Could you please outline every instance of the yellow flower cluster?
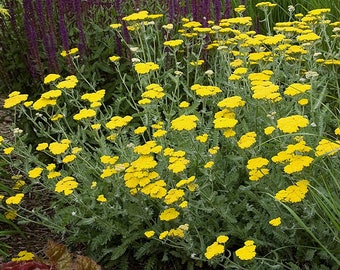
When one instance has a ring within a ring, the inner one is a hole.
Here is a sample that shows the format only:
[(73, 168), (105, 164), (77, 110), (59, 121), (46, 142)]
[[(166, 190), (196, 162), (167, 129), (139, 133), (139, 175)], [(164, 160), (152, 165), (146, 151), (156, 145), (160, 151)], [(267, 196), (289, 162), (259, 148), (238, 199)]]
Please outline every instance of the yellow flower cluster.
[(11, 261), (15, 262), (28, 261), (32, 260), (35, 256), (34, 254), (25, 250), (19, 252), (17, 257), (12, 258)]
[(111, 130), (113, 129), (120, 128), (124, 127), (124, 126), (128, 125), (128, 123), (134, 118), (131, 116), (127, 116), (123, 117), (117, 116), (113, 116), (110, 120), (110, 121), (106, 123), (106, 127)]
[(278, 119), (277, 122), (277, 128), (283, 132), (290, 134), (299, 131), (300, 128), (304, 128), (305, 127), (309, 124), (309, 120), (306, 118), (300, 115), (292, 115), (290, 116)]
[(21, 103), (22, 102), (27, 100), (28, 96), (27, 94), (21, 94), (19, 91), (15, 91), (9, 94), (7, 99), (5, 99), (3, 107), (7, 109), (10, 108), (11, 108)]
[(65, 51), (65, 50), (60, 53), (61, 56), (64, 57), (68, 56), (69, 55), (73, 55), (79, 52), (78, 48), (73, 48), (67, 51)]
[(77, 77), (74, 75), (69, 75), (71, 76), (67, 76), (64, 81), (59, 82), (56, 86), (57, 88), (61, 89), (65, 88), (63, 89), (71, 89), (75, 87), (77, 85), (78, 81)]
[(174, 208), (170, 208), (166, 209), (162, 212), (160, 213), (159, 218), (160, 220), (165, 221), (169, 221), (175, 219), (179, 216), (180, 213)]
[(287, 174), (290, 174), (302, 171), (304, 168), (310, 166), (314, 159), (313, 158), (309, 156), (303, 155), (300, 153), (307, 153), (311, 151), (312, 149), (311, 147), (307, 146), (305, 141), (301, 140), (295, 144), (291, 144), (287, 146), (286, 150), (282, 151), (280, 151), (277, 155), (272, 157), (272, 161), (276, 163), (283, 163), (288, 165), (285, 165), (284, 170)]
[(189, 160), (185, 158), (186, 152), (181, 150), (177, 151), (173, 151), (175, 150), (171, 148), (168, 148), (164, 149), (164, 156), (169, 156), (169, 162), (168, 169), (174, 173), (178, 173), (183, 172), (186, 168), (186, 167), (190, 162)]
[(55, 190), (56, 192), (61, 193), (63, 192), (65, 196), (72, 194), (75, 188), (76, 189), (78, 187), (78, 183), (76, 182), (74, 177), (68, 176), (65, 177), (56, 183)]
[(142, 99), (138, 103), (141, 105), (150, 104), (152, 99), (160, 99), (165, 96), (165, 92), (164, 94), (163, 89), (159, 84), (152, 83), (154, 84), (148, 84), (150, 85), (146, 86), (146, 90), (143, 94), (142, 92)]
[(279, 226), (281, 223), (281, 217), (276, 217), (278, 218), (273, 219), (272, 218), (269, 222), (269, 224), (275, 227)]
[(250, 148), (252, 145), (256, 143), (256, 139), (257, 135), (255, 132), (247, 132), (246, 134), (242, 135), (240, 139), (238, 140), (237, 145), (242, 149)]
[(205, 256), (208, 260), (212, 259), (212, 258), (224, 253), (224, 245), (229, 239), (229, 237), (225, 235), (221, 235), (219, 236), (218, 236), (215, 242), (206, 248)]
[[(144, 10), (137, 12), (124, 17), (121, 19), (127, 22), (134, 22), (138, 21), (151, 20), (163, 17), (163, 14), (149, 14), (149, 12)], [(116, 26), (113, 28), (117, 28)]]
[(6, 199), (6, 203), (7, 205), (14, 204), (19, 204), (23, 198), (24, 196), (24, 194), (23, 193), (19, 193), (14, 196), (12, 196)]
[(284, 92), (285, 95), (294, 96), (298, 95), (299, 94), (304, 93), (310, 90), (311, 90), (311, 85), (298, 83), (294, 83), (290, 85), (289, 85)]
[(166, 46), (173, 47), (177, 47), (183, 44), (184, 41), (180, 39), (175, 39), (177, 40), (169, 40), (164, 42), (163, 44)]
[(224, 133), (222, 134), (226, 137), (231, 137), (236, 135), (236, 133), (233, 128), (235, 127), (239, 120), (235, 119), (235, 113), (232, 111), (228, 109), (222, 109), (224, 110), (215, 113), (214, 118), (215, 118), (213, 122), (214, 124), (214, 128), (218, 129), (222, 129)]
[(100, 100), (101, 101), (104, 98), (105, 94), (106, 91), (103, 89), (93, 93), (87, 93), (82, 95), (81, 98), (82, 100), (86, 100), (90, 102), (91, 103), (90, 107), (93, 108), (99, 107), (101, 104)]
[(182, 115), (178, 117), (171, 121), (171, 129), (180, 131), (185, 130), (189, 131), (195, 129), (197, 125), (197, 121), (200, 119), (195, 115)]
[(326, 155), (331, 156), (336, 154), (340, 149), (340, 141), (331, 141), (327, 139), (324, 139), (320, 140), (317, 147), (316, 148), (315, 156), (320, 157), (318, 156)]
[(269, 100), (275, 102), (281, 101), (283, 99), (282, 98), (279, 92), (279, 86), (274, 84), (270, 81), (271, 75), (272, 77), (273, 72), (269, 70), (265, 70), (259, 73), (252, 73), (248, 75), (248, 79), (250, 80), (252, 86), (251, 89), (253, 92), (252, 98), (256, 99), (260, 99)]
[(59, 155), (65, 153), (65, 151), (69, 148), (71, 141), (67, 139), (64, 139), (60, 141), (62, 142), (54, 142), (50, 143), (48, 147), (51, 153), (55, 155)]
[(134, 65), (135, 71), (139, 74), (146, 74), (150, 72), (151, 71), (155, 71), (159, 69), (159, 65), (154, 63), (155, 62), (147, 62), (145, 63), (138, 63)]
[(92, 118), (92, 117), (96, 116), (96, 111), (92, 109), (84, 109), (86, 108), (79, 110), (79, 113), (75, 114), (73, 117), (74, 120), (79, 120), (77, 121), (88, 118)]
[(217, 93), (221, 93), (222, 91), (219, 87), (215, 86), (206, 86), (198, 84), (195, 84), (191, 86), (191, 90), (195, 92), (197, 95), (202, 97), (209, 96), (213, 96), (217, 94)]
[(244, 242), (244, 247), (241, 248), (235, 251), (236, 256), (241, 260), (249, 260), (253, 259), (256, 255), (256, 250), (255, 252), (256, 247), (253, 240), (248, 240)]
[(269, 169), (265, 168), (266, 164), (267, 166), (269, 162), (267, 159), (261, 157), (257, 157), (255, 158), (249, 159), (246, 166), (249, 171), (249, 180), (253, 181), (257, 181), (266, 175), (269, 174)]
[(308, 188), (309, 182), (308, 180), (300, 180), (294, 185), (289, 186), (289, 187), (284, 190), (280, 190), (280, 191), (276, 193), (275, 198), (280, 201), (293, 203), (300, 202), (304, 199), (307, 192), (308, 192)]

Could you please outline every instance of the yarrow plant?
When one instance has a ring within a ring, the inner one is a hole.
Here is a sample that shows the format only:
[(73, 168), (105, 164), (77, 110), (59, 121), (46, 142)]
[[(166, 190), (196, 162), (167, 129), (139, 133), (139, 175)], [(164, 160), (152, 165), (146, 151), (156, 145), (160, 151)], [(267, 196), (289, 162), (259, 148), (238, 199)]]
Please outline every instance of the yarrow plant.
[[(337, 36), (327, 36), (326, 27), (336, 27), (339, 23), (326, 20), (327, 10), (313, 10), (291, 22), (279, 23), (274, 28), (275, 34), (261, 35), (251, 30), (252, 18), (241, 16), (208, 23), (208, 27), (184, 17), (178, 30), (169, 26), (162, 15), (141, 11), (122, 18), (132, 39), (124, 40), (120, 22), (112, 22), (110, 31), (120, 35), (130, 50), (131, 58), (125, 58), (114, 55), (107, 59), (126, 92), (124, 99), (130, 104), (130, 114), (120, 114), (119, 100), (105, 99), (109, 89), (95, 89), (91, 92), (84, 92), (78, 82), (89, 83), (80, 73), (75, 75), (47, 74), (43, 82), (51, 88), (36, 100), (17, 91), (11, 93), (5, 101), (5, 109), (15, 108), (16, 113), (28, 120), (37, 137), (36, 141), (27, 145), (24, 132), (16, 135), (13, 143), (1, 139), (2, 157), (10, 166), (14, 163), (26, 185), (13, 196), (2, 195), (2, 209), (12, 213), (8, 218), (29, 220), (33, 216), (39, 217), (41, 223), (64, 235), (70, 244), (80, 242), (87, 245), (89, 254), (107, 267), (122, 265), (127, 269), (129, 259), (144, 261), (147, 270), (161, 263), (178, 266), (185, 264), (188, 269), (198, 266), (245, 268), (268, 267), (283, 268), (322, 265), (340, 265), (336, 249), (339, 243), (338, 206), (332, 209), (332, 201), (338, 200), (339, 186), (335, 181), (339, 166), (339, 121), (336, 110), (329, 104), (336, 104), (339, 87), (336, 77), (339, 64), (335, 49), (339, 41)], [(51, 206), (46, 206), (30, 211), (21, 206), (21, 202), (27, 199), (25, 195), (33, 186), (40, 186), (43, 197), (46, 191), (51, 195)], [(324, 39), (331, 49), (327, 52), (318, 51), (319, 45)], [(123, 61), (130, 64), (130, 74), (124, 74), (120, 68)], [(327, 200), (317, 212), (319, 192)], [(257, 5), (262, 9), (275, 8), (273, 4), (266, 2)], [(242, 13), (245, 7), (239, 6), (235, 12)], [(326, 221), (327, 231), (321, 229)], [(72, 57), (72, 52), (62, 52)], [(53, 213), (46, 215), (48, 209)]]

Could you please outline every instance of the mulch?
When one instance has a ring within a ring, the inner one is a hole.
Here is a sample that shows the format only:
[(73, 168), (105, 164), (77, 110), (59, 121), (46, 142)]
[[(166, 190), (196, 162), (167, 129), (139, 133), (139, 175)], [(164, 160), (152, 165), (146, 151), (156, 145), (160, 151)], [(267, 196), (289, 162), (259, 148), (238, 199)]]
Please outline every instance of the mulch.
[[(7, 258), (0, 258), (0, 263), (8, 261), (13, 257), (16, 257), (20, 251), (26, 250), (35, 254), (40, 257), (44, 257), (44, 252), (43, 252), (48, 240), (53, 240), (60, 243), (59, 237), (44, 226), (31, 222), (26, 224), (17, 224), (23, 234), (16, 234), (4, 237), (2, 237), (1, 241), (11, 247), (7, 251), (8, 255)], [(3, 98), (0, 98), (0, 134), (6, 140), (13, 141), (13, 134), (12, 130), (13, 118), (10, 110), (3, 109)], [(49, 204), (49, 200), (48, 196), (41, 197), (37, 198), (33, 192), (26, 194), (23, 203), (24, 207), (28, 209), (33, 209), (35, 206), (40, 205)], [(8, 225), (0, 223), (0, 231), (8, 229), (12, 229)], [(13, 180), (10, 179), (6, 179), (0, 174), (0, 181), (5, 183)], [(14, 174), (16, 173), (7, 167), (8, 175)]]

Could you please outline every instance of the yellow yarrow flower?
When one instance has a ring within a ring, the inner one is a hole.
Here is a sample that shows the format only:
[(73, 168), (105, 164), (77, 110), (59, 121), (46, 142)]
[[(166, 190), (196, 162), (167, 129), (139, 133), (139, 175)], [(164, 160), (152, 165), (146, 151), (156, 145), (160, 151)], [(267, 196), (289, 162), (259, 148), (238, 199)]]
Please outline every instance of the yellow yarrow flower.
[(336, 154), (340, 149), (340, 141), (331, 141), (327, 139), (324, 139), (320, 140), (317, 147), (316, 148), (315, 156), (320, 157), (318, 156), (326, 155), (331, 156)]
[(197, 95), (202, 97), (209, 96), (213, 96), (217, 94), (222, 92), (222, 91), (219, 87), (215, 86), (206, 86), (198, 84), (195, 84), (191, 86), (191, 90), (195, 92)]
[(11, 259), (11, 261), (16, 262), (25, 261), (29, 261), (34, 260), (32, 259), (36, 256), (34, 254), (25, 250), (24, 251), (20, 251), (18, 254), (18, 257), (15, 257)]
[(121, 117), (119, 116), (113, 116), (107, 124), (106, 122), (106, 127), (109, 129), (113, 129), (123, 127), (127, 125), (133, 118), (130, 116)]
[(71, 76), (67, 76), (64, 81), (59, 82), (56, 86), (56, 87), (60, 89), (61, 88), (71, 89), (75, 87), (77, 85), (78, 81), (77, 77), (73, 75), (69, 75)]
[(267, 135), (269, 135), (273, 133), (275, 129), (275, 127), (274, 126), (270, 126), (265, 128), (264, 129), (264, 133)]
[(241, 248), (237, 250), (236, 251), (235, 253), (237, 257), (241, 260), (249, 260), (253, 259), (256, 255), (256, 250), (255, 252), (256, 246), (254, 245), (254, 241), (250, 240), (248, 240), (244, 242), (244, 247)]
[(64, 50), (59, 54), (63, 57), (65, 57), (69, 55), (73, 55), (77, 53), (78, 53), (79, 49), (77, 48), (73, 48), (69, 50), (68, 51)]
[(275, 227), (279, 226), (281, 223), (281, 217), (277, 217), (279, 218), (271, 219), (269, 222), (269, 224)]
[(34, 179), (35, 178), (39, 177), (43, 171), (43, 169), (39, 167), (35, 167), (37, 168), (31, 169), (28, 173), (28, 175), (29, 177)]
[(109, 57), (109, 59), (111, 62), (115, 62), (119, 61), (121, 57), (117, 56), (113, 56)]
[(215, 242), (206, 248), (205, 257), (209, 260), (216, 256), (224, 253), (224, 245), (217, 243), (219, 242)]
[(164, 46), (175, 47), (182, 45), (184, 41), (180, 39), (175, 39), (177, 40), (172, 40), (166, 41), (162, 44), (166, 45)]
[(24, 196), (24, 194), (23, 193), (19, 193), (14, 196), (12, 196), (6, 199), (6, 201), (5, 201), (7, 205), (14, 204), (19, 204), (23, 198)]
[(174, 208), (170, 208), (166, 209), (162, 212), (161, 213), (159, 216), (160, 220), (165, 221), (169, 221), (175, 219), (179, 216), (180, 213)]
[(281, 130), (282, 132), (290, 134), (291, 133), (297, 132), (300, 128), (302, 128), (306, 127), (309, 123), (308, 119), (307, 119), (300, 115), (292, 115), (287, 117), (278, 119), (277, 122), (277, 128)]
[(69, 146), (69, 142), (65, 141), (66, 142), (53, 142), (49, 144), (49, 150), (50, 150), (52, 154), (57, 155), (61, 154), (65, 152)]
[(74, 189), (78, 187), (78, 183), (76, 182), (74, 177), (66, 176), (68, 177), (65, 177), (56, 184), (55, 189), (56, 192), (60, 193), (64, 192), (64, 193), (66, 196), (72, 194), (74, 190)]
[(107, 200), (103, 194), (102, 194), (98, 196), (96, 200), (103, 203), (103, 202), (107, 202)]
[(299, 94), (304, 93), (310, 90), (311, 90), (311, 85), (298, 83), (294, 83), (289, 86), (288, 86), (284, 92), (285, 95), (294, 96)]
[(65, 156), (62, 161), (64, 163), (69, 163), (75, 160), (76, 159), (76, 155), (72, 154)]
[(196, 140), (202, 143), (205, 143), (208, 139), (208, 134), (205, 133), (205, 134), (200, 135), (196, 136)]
[(234, 96), (226, 98), (221, 101), (217, 103), (217, 106), (222, 109), (229, 108), (235, 108), (244, 106), (246, 102), (241, 98), (243, 97), (237, 96)]
[(255, 6), (259, 8), (263, 8), (264, 9), (270, 7), (274, 7), (278, 5), (270, 2), (259, 2), (261, 3), (257, 3)]
[(159, 69), (159, 65), (154, 63), (155, 62), (148, 62), (144, 63), (139, 63), (135, 64), (134, 68), (137, 73), (140, 74), (146, 74), (150, 72), (151, 71), (155, 71)]
[(151, 230), (150, 231), (146, 231), (144, 234), (147, 238), (151, 238), (152, 237), (155, 235), (155, 231)]
[(64, 116), (63, 115), (59, 113), (59, 114), (54, 115), (50, 118), (52, 122), (53, 121), (58, 121), (58, 120), (63, 118)]
[(61, 77), (59, 74), (48, 74), (44, 79), (44, 84), (48, 84), (55, 81), (56, 80)]
[(275, 198), (280, 201), (293, 203), (300, 202), (304, 199), (307, 192), (308, 192), (308, 188), (309, 182), (308, 180), (300, 180), (294, 185), (289, 186), (288, 188), (284, 190), (280, 190), (280, 191), (276, 193)]
[(48, 148), (48, 143), (39, 143), (36, 148), (37, 151), (42, 151)]
[(96, 111), (92, 109), (82, 109), (78, 112), (80, 113), (75, 114), (73, 117), (74, 120), (80, 120), (88, 118), (92, 118), (92, 117), (96, 116)]
[(241, 149), (245, 149), (250, 147), (254, 144), (256, 143), (256, 138), (257, 136), (255, 132), (249, 132), (241, 136), (241, 137), (237, 143), (237, 144)]
[(21, 103), (22, 102), (27, 100), (28, 96), (28, 94), (21, 94), (20, 92), (16, 91), (15, 91), (10, 94), (9, 94), (7, 99), (5, 99), (3, 107), (7, 109), (10, 108), (11, 108)]
[(3, 150), (3, 151), (5, 155), (9, 155), (14, 151), (14, 147), (8, 147), (4, 149)]
[(198, 119), (198, 117), (194, 115), (182, 115), (177, 118), (171, 121), (171, 129), (181, 131), (181, 130), (185, 130), (189, 131), (196, 128)]

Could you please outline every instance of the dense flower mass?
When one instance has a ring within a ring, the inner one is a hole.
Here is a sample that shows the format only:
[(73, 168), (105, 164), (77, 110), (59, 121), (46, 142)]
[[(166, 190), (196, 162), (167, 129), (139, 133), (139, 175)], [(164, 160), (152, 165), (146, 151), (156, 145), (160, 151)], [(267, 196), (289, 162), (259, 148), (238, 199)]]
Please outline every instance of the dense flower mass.
[[(294, 12), (298, 6), (288, 6), (289, 22), (271, 22), (267, 20), (276, 15), (271, 10), (278, 4), (269, 2), (257, 2), (256, 25), (252, 24), (250, 5), (239, 5), (230, 14), (227, 6), (217, 6), (220, 1), (190, 1), (173, 1), (168, 1), (169, 18), (160, 14), (152, 14), (135, 6), (136, 12), (126, 16), (120, 8), (130, 1), (114, 1), (115, 23), (110, 24), (110, 32), (95, 31), (107, 38), (98, 43), (94, 39), (89, 46), (61, 51), (61, 59), (73, 75), (65, 77), (54, 72), (43, 77), (42, 92), (36, 92), (31, 96), (14, 90), (4, 101), (4, 109), (14, 108), (15, 118), (9, 134), (0, 135), (0, 174), (8, 188), (3, 190), (0, 183), (0, 205), (5, 211), (0, 213), (0, 218), (22, 221), (24, 207), (31, 197), (26, 194), (37, 190), (42, 197), (51, 193), (49, 208), (30, 209), (29, 215), (37, 213), (41, 221), (70, 237), (71, 241), (86, 242), (93, 256), (128, 269), (126, 254), (132, 254), (134, 259), (142, 258), (148, 268), (159, 268), (157, 263), (169, 262), (176, 257), (181, 263), (174, 262), (174, 267), (190, 269), (200, 267), (253, 269), (301, 266), (331, 265), (334, 244), (339, 242), (335, 217), (339, 203), (337, 196), (339, 167), (340, 131), (338, 112), (338, 68), (340, 61), (336, 50), (340, 37), (340, 23), (328, 20), (329, 9), (312, 10), (305, 15)], [(192, 11), (190, 18), (179, 19), (176, 12)], [(320, 241), (329, 253), (315, 246)], [(316, 209), (327, 209), (325, 215), (319, 215)], [(286, 249), (287, 243), (295, 248), (293, 253)], [(295, 210), (305, 226), (292, 214)], [(93, 44), (100, 44), (100, 50), (93, 50)], [(11, 172), (19, 172), (13, 178), (6, 175)], [(225, 14), (231, 18), (219, 19), (220, 14)], [(308, 246), (308, 256), (300, 256), (305, 250)], [(305, 232), (306, 226), (313, 226), (311, 231)], [(199, 13), (204, 10), (206, 17), (201, 18)], [(215, 15), (208, 13), (211, 6)], [(63, 65), (60, 74), (66, 72)], [(293, 211), (287, 211), (289, 204)], [(259, 25), (260, 32), (254, 30)]]

